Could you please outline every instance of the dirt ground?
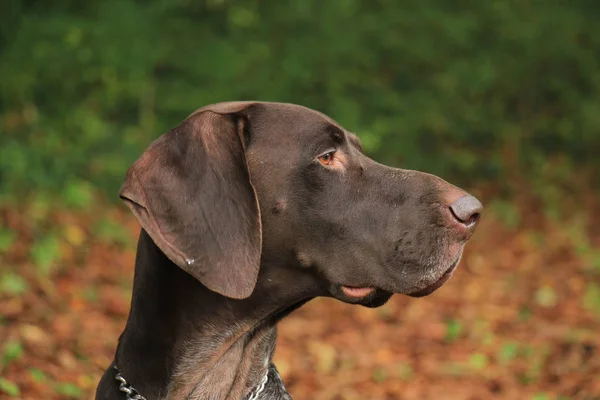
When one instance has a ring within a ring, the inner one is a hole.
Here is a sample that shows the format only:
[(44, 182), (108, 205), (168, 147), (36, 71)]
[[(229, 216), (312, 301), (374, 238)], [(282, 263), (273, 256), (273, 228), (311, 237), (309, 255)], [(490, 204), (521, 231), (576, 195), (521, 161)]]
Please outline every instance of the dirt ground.
[[(528, 228), (508, 229), (491, 213), (486, 214), (455, 275), (446, 285), (428, 298), (414, 299), (398, 295), (378, 310), (318, 298), (286, 318), (280, 325), (276, 363), (294, 399), (336, 400), (433, 399), (470, 400), (482, 399), (600, 400), (600, 232), (591, 223), (595, 218), (553, 224), (532, 215)], [(127, 229), (121, 244), (101, 239), (92, 231), (93, 217), (55, 211), (51, 226), (59, 232), (60, 261), (45, 276), (31, 260), (30, 248), (36, 231), (42, 229), (23, 214), (3, 210), (0, 220), (18, 235), (12, 247), (1, 257), (3, 275), (11, 271), (25, 278), (25, 285), (3, 283), (0, 287), (0, 398), (34, 399), (91, 398), (103, 369), (110, 363), (129, 308), (137, 223), (123, 209), (103, 208), (95, 215)]]

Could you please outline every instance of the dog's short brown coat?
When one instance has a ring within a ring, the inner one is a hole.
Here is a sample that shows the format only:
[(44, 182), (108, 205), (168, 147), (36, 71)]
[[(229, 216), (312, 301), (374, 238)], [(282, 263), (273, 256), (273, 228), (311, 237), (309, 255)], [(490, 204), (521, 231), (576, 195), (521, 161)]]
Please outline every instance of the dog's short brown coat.
[[(458, 262), (473, 226), (452, 214), (450, 204), (467, 194), (433, 175), (392, 168), (377, 163), (364, 155), (357, 137), (325, 115), (298, 105), (258, 102), (232, 102), (207, 106), (193, 113), (177, 127), (156, 140), (128, 172), (120, 195), (143, 226), (138, 246), (132, 305), (127, 325), (121, 337), (115, 359), (125, 378), (148, 399), (242, 399), (255, 387), (270, 366), (276, 337), (275, 324), (286, 314), (316, 296), (328, 296), (371, 307), (382, 305), (392, 294), (425, 295), (436, 289), (449, 277)], [(124, 399), (109, 367), (98, 387), (97, 399)], [(271, 399), (287, 399), (284, 389), (271, 386), (265, 391)], [(364, 296), (353, 296), (352, 288), (370, 288)]]

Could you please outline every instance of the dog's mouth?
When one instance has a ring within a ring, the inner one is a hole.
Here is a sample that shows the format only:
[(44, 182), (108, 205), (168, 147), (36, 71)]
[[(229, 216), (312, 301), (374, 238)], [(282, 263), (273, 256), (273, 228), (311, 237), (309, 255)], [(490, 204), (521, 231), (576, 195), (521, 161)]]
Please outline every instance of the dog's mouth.
[[(335, 297), (347, 303), (364, 305), (370, 307), (377, 307), (384, 304), (392, 296), (395, 291), (391, 291), (385, 290), (379, 287), (364, 286), (357, 286), (338, 284), (331, 284), (330, 289), (330, 293)], [(444, 273), (433, 283), (423, 288), (408, 293), (404, 292), (405, 295), (416, 298), (430, 295), (442, 286), (451, 278), (459, 263), (462, 257), (462, 250), (456, 259), (449, 265)]]
[(375, 288), (369, 287), (356, 287), (346, 286), (342, 286), (340, 287), (343, 293), (350, 298), (360, 299), (365, 297), (369, 295), (375, 291)]
[(330, 289), (331, 294), (337, 299), (350, 304), (356, 304), (365, 306), (371, 308), (379, 307), (387, 302), (393, 293), (384, 290), (379, 288), (371, 287), (364, 287), (344, 285), (337, 284), (339, 285), (332, 284)]

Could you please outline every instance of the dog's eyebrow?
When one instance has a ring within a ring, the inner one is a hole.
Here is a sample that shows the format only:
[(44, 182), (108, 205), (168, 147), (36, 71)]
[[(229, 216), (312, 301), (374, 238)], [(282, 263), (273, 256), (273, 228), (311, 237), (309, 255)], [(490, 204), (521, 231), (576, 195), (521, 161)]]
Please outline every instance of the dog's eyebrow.
[(335, 125), (327, 125), (326, 130), (332, 140), (339, 144), (343, 144), (345, 137), (344, 132), (342, 129)]
[(353, 145), (362, 153), (364, 152), (362, 145), (358, 136), (357, 136), (351, 132), (345, 130), (337, 125), (333, 124), (328, 124), (325, 129), (328, 134), (333, 141), (339, 144), (343, 144), (347, 140)]
[(358, 137), (358, 136), (350, 132), (347, 132), (347, 136), (350, 142), (358, 148), (361, 153), (363, 152), (363, 148), (359, 138)]

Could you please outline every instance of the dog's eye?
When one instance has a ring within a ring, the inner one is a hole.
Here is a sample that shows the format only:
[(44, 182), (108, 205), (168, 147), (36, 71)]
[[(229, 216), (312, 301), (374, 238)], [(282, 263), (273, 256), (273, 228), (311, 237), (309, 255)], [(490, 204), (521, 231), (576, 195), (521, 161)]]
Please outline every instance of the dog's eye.
[(326, 153), (319, 156), (318, 159), (320, 163), (327, 166), (331, 164), (332, 163), (334, 159), (335, 151), (331, 151), (331, 152)]

